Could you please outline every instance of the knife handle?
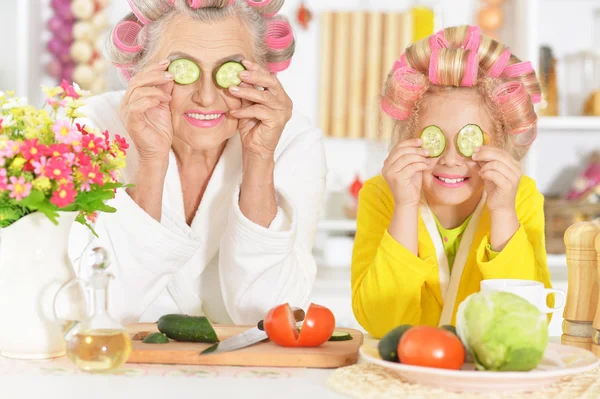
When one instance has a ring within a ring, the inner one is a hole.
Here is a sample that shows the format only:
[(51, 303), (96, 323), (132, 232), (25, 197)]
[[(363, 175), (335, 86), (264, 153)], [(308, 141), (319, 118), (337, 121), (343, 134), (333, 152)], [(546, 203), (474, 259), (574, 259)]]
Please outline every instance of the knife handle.
[[(303, 309), (295, 307), (292, 308), (295, 320), (297, 322), (303, 321), (305, 317), (305, 313)], [(257, 325), (257, 328), (262, 331), (264, 331), (264, 320), (260, 320)]]

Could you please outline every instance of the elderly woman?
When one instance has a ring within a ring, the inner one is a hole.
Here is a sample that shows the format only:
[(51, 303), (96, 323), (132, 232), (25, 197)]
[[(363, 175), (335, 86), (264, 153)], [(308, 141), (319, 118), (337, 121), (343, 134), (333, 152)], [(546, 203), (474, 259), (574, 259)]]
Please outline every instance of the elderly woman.
[[(167, 312), (206, 316), (215, 323), (257, 323), (271, 307), (287, 302), (294, 306), (306, 306), (317, 273), (312, 253), (318, 217), (323, 201), (326, 172), (322, 135), (308, 121), (292, 112), (292, 102), (274, 73), (286, 69), (295, 49), (290, 24), (276, 14), (285, 0), (128, 0), (133, 12), (116, 25), (110, 37), (108, 56), (128, 80), (127, 90), (105, 94), (87, 100), (85, 123), (127, 138), (130, 144), (123, 181), (134, 186), (117, 193), (112, 205), (117, 208), (116, 214), (102, 214), (94, 224), (99, 237), (94, 244), (105, 246), (113, 255), (112, 273), (117, 277), (111, 284), (109, 308), (123, 322), (154, 321)], [(72, 235), (73, 240), (81, 239), (83, 232)]]

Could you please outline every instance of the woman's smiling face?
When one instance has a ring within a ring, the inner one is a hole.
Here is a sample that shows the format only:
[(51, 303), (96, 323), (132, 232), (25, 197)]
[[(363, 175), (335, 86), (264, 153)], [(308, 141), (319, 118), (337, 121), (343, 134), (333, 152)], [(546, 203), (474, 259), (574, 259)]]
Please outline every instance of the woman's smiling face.
[(235, 134), (238, 126), (238, 120), (230, 115), (229, 111), (241, 107), (241, 101), (216, 84), (215, 74), (219, 67), (229, 61), (253, 60), (253, 50), (251, 41), (240, 20), (236, 18), (229, 18), (209, 23), (200, 22), (184, 15), (178, 15), (167, 24), (152, 59), (157, 62), (163, 59), (174, 60), (184, 58), (196, 63), (200, 70), (200, 78), (189, 85), (174, 84), (170, 106), (174, 137), (184, 142), (193, 150), (211, 150), (217, 148), (224, 142)]

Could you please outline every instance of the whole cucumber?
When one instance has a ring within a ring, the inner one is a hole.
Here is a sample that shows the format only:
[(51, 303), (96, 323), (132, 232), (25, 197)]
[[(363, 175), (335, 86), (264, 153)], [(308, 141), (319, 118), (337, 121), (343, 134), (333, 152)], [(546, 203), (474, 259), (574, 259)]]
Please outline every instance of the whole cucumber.
[(212, 326), (207, 318), (203, 316), (193, 316), (178, 314), (167, 314), (159, 318), (157, 326), (160, 332), (164, 333), (168, 338), (182, 342), (190, 342), (217, 343), (219, 340)]

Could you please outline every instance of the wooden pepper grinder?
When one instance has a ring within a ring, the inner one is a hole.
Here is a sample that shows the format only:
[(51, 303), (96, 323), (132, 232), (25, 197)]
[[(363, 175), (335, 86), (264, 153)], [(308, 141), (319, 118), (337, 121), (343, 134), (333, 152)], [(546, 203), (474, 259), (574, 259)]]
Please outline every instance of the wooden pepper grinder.
[[(564, 240), (565, 244), (568, 270), (568, 287), (567, 298), (563, 316), (564, 320), (562, 326), (563, 334), (561, 338), (562, 344), (574, 346), (589, 350), (593, 349), (594, 328), (600, 329), (600, 318), (597, 314), (598, 301), (599, 297), (597, 257), (595, 247), (595, 241), (600, 232), (600, 223), (587, 221), (577, 223), (569, 227), (565, 233)], [(597, 352), (600, 353), (600, 345)]]
[[(593, 338), (593, 351), (596, 356), (600, 357), (600, 307), (598, 307), (594, 321), (593, 325), (594, 329)], [(595, 247), (597, 259), (597, 269), (600, 277), (600, 233), (597, 233), (595, 241)], [(600, 219), (597, 219), (596, 224), (598, 226), (600, 226)]]

